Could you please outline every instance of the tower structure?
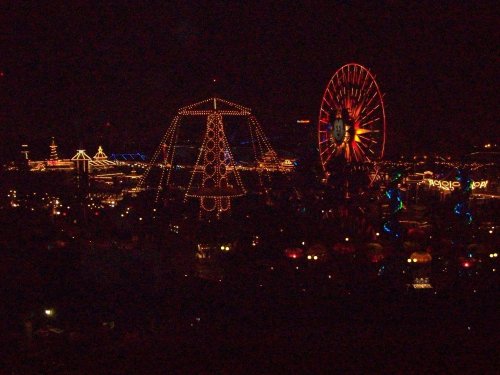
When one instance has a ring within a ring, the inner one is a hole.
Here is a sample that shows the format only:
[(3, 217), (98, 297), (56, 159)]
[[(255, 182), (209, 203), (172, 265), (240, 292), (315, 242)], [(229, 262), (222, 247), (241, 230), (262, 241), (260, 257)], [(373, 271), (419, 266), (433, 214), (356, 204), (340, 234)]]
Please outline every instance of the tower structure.
[(200, 208), (207, 212), (215, 211), (218, 217), (222, 212), (230, 210), (231, 205), (231, 198), (244, 195), (246, 192), (238, 172), (225, 135), (222, 114), (216, 111), (216, 102), (214, 99), (214, 112), (207, 116), (207, 124), (202, 146), (189, 183), (185, 197), (200, 198)]
[(57, 147), (54, 137), (52, 137), (51, 143), (49, 147), (50, 147), (50, 160), (53, 161), (58, 160)]
[(29, 155), (29, 148), (28, 144), (22, 144), (21, 149), (21, 154), (23, 155), (22, 159), (27, 162), (30, 160)]

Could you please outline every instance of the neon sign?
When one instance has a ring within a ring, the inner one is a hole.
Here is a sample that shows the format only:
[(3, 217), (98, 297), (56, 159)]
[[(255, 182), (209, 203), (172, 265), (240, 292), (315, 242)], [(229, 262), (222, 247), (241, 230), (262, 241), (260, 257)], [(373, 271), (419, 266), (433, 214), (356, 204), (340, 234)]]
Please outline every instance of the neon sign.
[[(427, 179), (427, 181), (429, 185), (429, 187), (435, 187), (443, 190), (452, 191), (456, 188), (460, 188), (460, 182), (458, 181), (451, 181), (441, 180)], [(487, 180), (483, 180), (481, 181), (474, 181), (472, 184), (472, 189), (486, 189), (489, 181)]]

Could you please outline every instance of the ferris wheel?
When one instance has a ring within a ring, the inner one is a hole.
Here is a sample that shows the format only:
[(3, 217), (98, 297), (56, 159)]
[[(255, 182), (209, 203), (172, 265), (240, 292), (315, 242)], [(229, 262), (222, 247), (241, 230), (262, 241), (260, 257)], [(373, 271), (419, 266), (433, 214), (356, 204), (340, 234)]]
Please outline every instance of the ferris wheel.
[(319, 116), (318, 131), (319, 152), (323, 170), (328, 173), (336, 163), (342, 160), (348, 163), (362, 163), (375, 161), (382, 158), (384, 151), (386, 122), (383, 98), (374, 76), (369, 70), (360, 64), (352, 63), (343, 66), (337, 70), (330, 80), (326, 88), (322, 99)]

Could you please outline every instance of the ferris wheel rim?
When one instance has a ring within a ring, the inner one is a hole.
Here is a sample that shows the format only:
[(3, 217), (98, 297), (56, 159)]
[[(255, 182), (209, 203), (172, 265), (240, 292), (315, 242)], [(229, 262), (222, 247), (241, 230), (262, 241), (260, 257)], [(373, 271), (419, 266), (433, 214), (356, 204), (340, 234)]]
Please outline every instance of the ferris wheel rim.
[[(349, 67), (354, 67), (354, 71), (357, 67), (366, 74), (365, 78), (369, 78), (375, 89), (375, 95), (380, 103), (381, 117), (381, 128), (382, 132), (380, 153), (372, 160), (374, 161), (382, 159), (385, 151), (386, 131), (386, 117), (384, 99), (381, 91), (375, 76), (368, 68), (358, 63), (352, 62), (350, 63), (346, 63), (336, 70), (329, 80), (326, 86), (322, 96), (318, 118), (317, 132), (318, 142), (318, 149), (320, 153), (320, 159), (323, 171), (328, 172), (327, 166), (334, 153), (339, 151), (340, 146), (330, 152), (326, 161), (323, 155), (329, 149), (325, 149), (321, 144), (325, 142), (321, 138), (321, 133), (326, 131), (322, 129), (322, 123), (324, 120), (322, 116), (322, 112), (328, 113), (324, 108), (325, 102), (332, 109), (333, 109), (332, 105), (325, 99), (331, 88), (336, 88), (334, 78), (338, 77), (340, 72), (344, 73), (344, 69), (346, 69), (349, 76)], [(329, 98), (333, 99), (331, 93)], [(345, 81), (345, 75), (343, 77)]]

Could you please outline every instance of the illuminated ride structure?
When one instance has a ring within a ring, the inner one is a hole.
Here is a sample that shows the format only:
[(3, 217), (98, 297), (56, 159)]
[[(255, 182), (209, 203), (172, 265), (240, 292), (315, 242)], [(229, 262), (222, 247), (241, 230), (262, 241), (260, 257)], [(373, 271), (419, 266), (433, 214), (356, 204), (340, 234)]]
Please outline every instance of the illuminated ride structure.
[(373, 168), (375, 162), (383, 157), (385, 142), (385, 136), (386, 122), (383, 98), (374, 75), (366, 68), (354, 62), (343, 66), (336, 71), (326, 87), (321, 103), (318, 126), (318, 139), (321, 164), (326, 178), (342, 169), (347, 170)]
[(213, 213), (217, 217), (231, 209), (231, 198), (242, 196), (247, 193), (239, 172), (242, 167), (236, 164), (224, 130), (224, 116), (240, 117), (248, 126), (256, 165), (252, 169), (261, 172), (262, 160), (269, 159), (269, 155), (273, 156), (275, 170), (279, 170), (279, 161), (260, 125), (250, 109), (229, 101), (214, 97), (179, 109), (174, 117), (142, 178), (139, 183), (138, 187), (143, 188), (152, 168), (157, 167), (161, 168), (161, 175), (156, 194), (155, 203), (159, 199), (161, 191), (168, 187), (171, 179), (172, 171), (178, 167), (175, 158), (180, 126), (185, 117), (206, 117), (206, 125), (203, 140), (186, 189), (184, 202), (189, 198), (200, 199), (200, 215)]

